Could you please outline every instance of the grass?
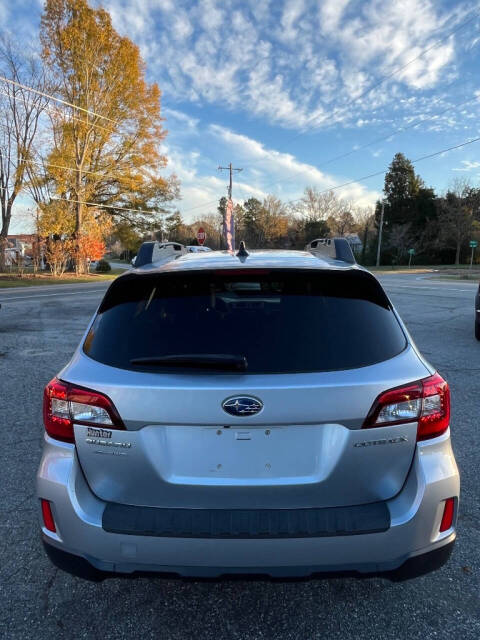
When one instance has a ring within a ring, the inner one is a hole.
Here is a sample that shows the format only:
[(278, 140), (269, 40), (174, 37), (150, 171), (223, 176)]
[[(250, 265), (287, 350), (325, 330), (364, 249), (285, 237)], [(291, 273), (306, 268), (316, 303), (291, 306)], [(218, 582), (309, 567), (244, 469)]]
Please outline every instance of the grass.
[(123, 269), (112, 269), (110, 272), (103, 274), (92, 273), (83, 275), (78, 277), (70, 273), (64, 274), (63, 276), (55, 278), (51, 274), (43, 273), (35, 275), (28, 273), (21, 276), (18, 274), (0, 274), (0, 288), (23, 287), (70, 284), (91, 283), (113, 280), (117, 275), (124, 273)]
[(450, 272), (451, 274), (455, 274), (459, 272), (472, 272), (472, 273), (480, 271), (480, 264), (473, 264), (472, 269), (470, 269), (470, 264), (450, 265), (443, 265), (445, 264), (437, 265), (433, 264), (427, 265), (414, 265), (412, 264), (410, 268), (408, 265), (382, 265), (378, 267), (374, 266), (367, 266), (366, 268), (371, 271), (384, 272), (388, 273), (395, 272), (404, 272), (408, 273), (423, 272)]
[(446, 280), (457, 280), (472, 281), (476, 282), (480, 281), (480, 264), (473, 264), (471, 269), (469, 264), (463, 265), (415, 265), (410, 268), (401, 265), (373, 267), (367, 267), (367, 269), (378, 274), (390, 274), (394, 273), (401, 274), (413, 274), (417, 273), (422, 274), (431, 274), (429, 279)]
[(123, 264), (130, 265), (131, 261), (130, 259), (126, 259), (122, 258), (123, 259), (113, 257), (109, 255), (108, 255), (103, 259), (105, 259), (110, 262), (125, 263)]

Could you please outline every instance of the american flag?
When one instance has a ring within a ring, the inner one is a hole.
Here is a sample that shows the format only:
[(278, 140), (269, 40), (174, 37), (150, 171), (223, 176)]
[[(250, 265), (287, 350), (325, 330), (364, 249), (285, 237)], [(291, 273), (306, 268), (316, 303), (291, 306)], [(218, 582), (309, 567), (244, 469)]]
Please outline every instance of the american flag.
[(235, 248), (235, 229), (234, 222), (233, 203), (230, 197), (227, 202), (224, 220), (224, 229), (223, 227), (225, 241), (227, 246), (227, 250), (234, 252)]

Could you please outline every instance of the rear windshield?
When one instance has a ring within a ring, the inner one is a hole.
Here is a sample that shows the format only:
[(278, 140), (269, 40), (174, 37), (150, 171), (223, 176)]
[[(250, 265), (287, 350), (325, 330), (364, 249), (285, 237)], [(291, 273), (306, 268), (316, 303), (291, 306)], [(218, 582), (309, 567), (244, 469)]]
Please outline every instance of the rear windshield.
[[(245, 365), (242, 374), (281, 373), (340, 370), (361, 367), (392, 358), (406, 347), (406, 339), (381, 287), (372, 276), (359, 270), (345, 272), (327, 271), (275, 271), (186, 272), (173, 274), (134, 274), (123, 276), (114, 282), (107, 293), (85, 341), (84, 350), (91, 358), (108, 365), (125, 369), (165, 372), (190, 372), (203, 362), (202, 372), (226, 368), (224, 362), (241, 360)], [(131, 361), (148, 358), (148, 363)], [(216, 358), (224, 364), (220, 367), (215, 364)]]

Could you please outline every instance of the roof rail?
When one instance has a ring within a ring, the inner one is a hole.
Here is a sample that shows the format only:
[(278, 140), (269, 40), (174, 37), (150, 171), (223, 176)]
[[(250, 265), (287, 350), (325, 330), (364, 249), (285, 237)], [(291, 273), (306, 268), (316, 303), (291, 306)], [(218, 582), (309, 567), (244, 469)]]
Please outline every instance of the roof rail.
[(161, 262), (165, 262), (176, 259), (182, 255), (186, 254), (187, 250), (185, 246), (176, 242), (146, 241), (140, 247), (135, 260), (135, 268), (141, 267), (150, 264)]
[(355, 264), (356, 262), (352, 249), (347, 239), (339, 237), (340, 238), (327, 238), (315, 239), (311, 241), (305, 246), (305, 250), (310, 252), (317, 257), (321, 257), (323, 256), (342, 261), (351, 264)]

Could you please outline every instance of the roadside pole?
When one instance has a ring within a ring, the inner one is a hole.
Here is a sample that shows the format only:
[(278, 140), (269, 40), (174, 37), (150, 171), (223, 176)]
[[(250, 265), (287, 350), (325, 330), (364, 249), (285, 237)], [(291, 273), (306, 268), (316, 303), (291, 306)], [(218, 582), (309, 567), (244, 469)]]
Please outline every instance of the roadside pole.
[(472, 269), (473, 263), (474, 253), (475, 249), (478, 245), (478, 241), (474, 240), (471, 240), (469, 244), (469, 245), (471, 248), (471, 256), (470, 265), (469, 269)]
[(376, 267), (380, 266), (381, 242), (382, 244), (382, 235), (384, 220), (384, 203), (382, 200), (381, 207), (381, 213), (379, 230), (378, 243), (377, 250)]
[(229, 170), (229, 176), (228, 197), (226, 209), (224, 213), (223, 226), (223, 232), (226, 248), (230, 251), (235, 251), (235, 223), (233, 211), (232, 191), (233, 179), (233, 171), (241, 172), (243, 168), (233, 168), (231, 161), (227, 167), (218, 166), (218, 171)]
[(409, 259), (408, 266), (410, 269), (411, 265), (411, 261), (413, 256), (415, 252), (415, 251), (413, 248), (408, 250), (409, 255)]

